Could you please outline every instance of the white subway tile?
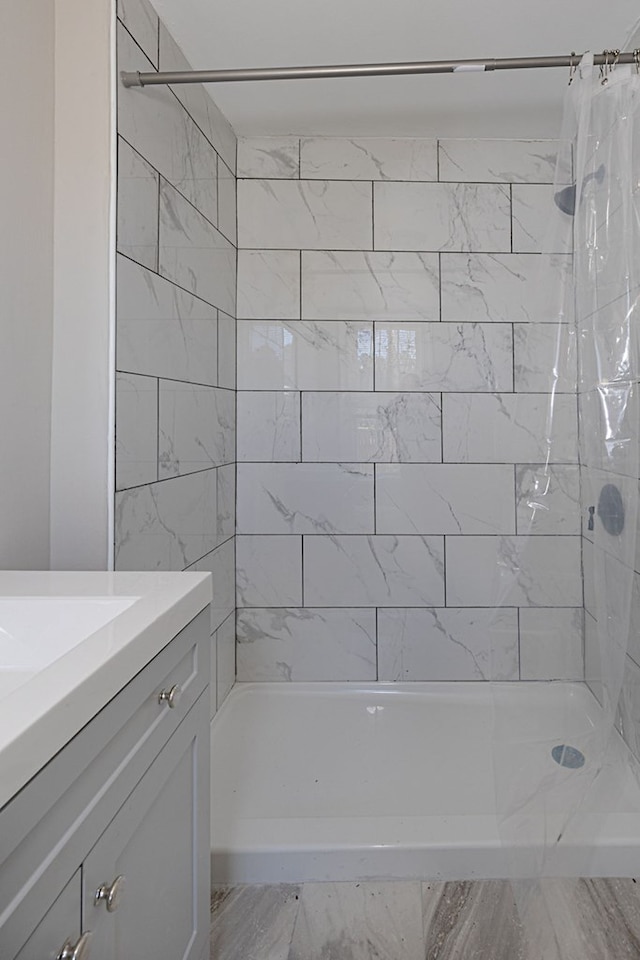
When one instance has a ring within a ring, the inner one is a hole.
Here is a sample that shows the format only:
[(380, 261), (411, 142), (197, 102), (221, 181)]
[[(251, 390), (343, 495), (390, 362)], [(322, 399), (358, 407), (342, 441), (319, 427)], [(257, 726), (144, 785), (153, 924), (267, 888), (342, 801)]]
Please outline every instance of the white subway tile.
[(234, 463), (217, 468), (217, 542), (222, 542), (235, 535), (236, 525), (236, 468)]
[(350, 322), (318, 322), (296, 321), (286, 322), (274, 321), (239, 321), (237, 333), (238, 343), (238, 388), (252, 390), (366, 390), (373, 388), (373, 324)]
[(413, 534), (464, 534), (515, 533), (515, 512), (513, 467), (504, 465), (438, 464), (380, 464), (376, 469), (376, 529), (378, 533)]
[(160, 214), (159, 273), (229, 314), (235, 314), (236, 254), (233, 245), (167, 182), (162, 181), (160, 188)]
[(559, 392), (576, 392), (577, 360), (576, 339), (573, 327), (568, 324), (514, 324), (514, 356), (515, 390), (521, 392), (549, 392), (553, 389)]
[(278, 179), (298, 179), (300, 174), (299, 163), (300, 142), (298, 138), (292, 137), (262, 137), (258, 138), (238, 138), (238, 161), (237, 174), (239, 178)]
[(236, 192), (236, 180), (233, 173), (222, 159), (218, 159), (218, 227), (220, 231), (232, 244), (237, 245), (237, 215)]
[(158, 383), (156, 379), (128, 374), (116, 374), (116, 490), (152, 482), (158, 479), (157, 454), (158, 426), (157, 410), (158, 406)]
[(322, 181), (258, 180), (238, 180), (239, 245), (244, 248), (275, 249), (350, 249), (363, 250), (372, 248), (372, 204), (370, 183)]
[(439, 283), (438, 258), (436, 254), (374, 252), (346, 252), (304, 251), (302, 255), (302, 310), (304, 319), (370, 320), (381, 319), (439, 319)]
[(300, 461), (300, 394), (295, 392), (240, 391), (237, 395), (237, 426), (238, 430), (237, 449), (237, 461), (259, 462)]
[(427, 393), (353, 393), (309, 392), (303, 396), (303, 425), (302, 452), (304, 460), (360, 462), (432, 462), (441, 460), (441, 425), (440, 396)]
[(236, 390), (236, 320), (232, 317), (219, 310), (218, 315), (218, 380), (219, 386)]
[(505, 324), (465, 324), (417, 322), (377, 322), (375, 326), (375, 384), (377, 390), (480, 391), (511, 390), (513, 380), (512, 327)]
[(262, 320), (275, 319), (284, 320), (300, 318), (300, 253), (296, 251), (247, 251), (241, 250), (238, 254), (238, 317), (242, 319), (257, 319)]
[(159, 177), (152, 167), (123, 140), (119, 137), (118, 144), (117, 234), (117, 251), (153, 270), (157, 268), (158, 252), (158, 199)]
[(437, 141), (433, 139), (386, 138), (362, 138), (354, 139), (332, 138), (302, 138), (300, 146), (301, 174), (302, 178), (353, 180), (437, 181)]
[(235, 682), (236, 676), (236, 634), (235, 615), (230, 615), (216, 632), (217, 660), (217, 705), (219, 709)]
[(176, 476), (232, 462), (235, 458), (235, 397), (233, 391), (166, 380), (161, 380), (159, 399), (159, 471), (160, 479), (171, 476)]
[(570, 253), (572, 237), (571, 223), (572, 218), (565, 216), (563, 221), (553, 200), (554, 190), (553, 185), (531, 184), (514, 184), (512, 188), (513, 222), (513, 251), (528, 253), (552, 252), (557, 253)]
[(374, 488), (373, 465), (292, 463), (272, 464), (256, 464), (240, 463), (237, 468), (238, 482), (238, 533), (252, 534), (263, 533), (374, 533)]
[(217, 470), (213, 469), (129, 490), (116, 494), (115, 533), (116, 546), (115, 565), (116, 570), (181, 570), (214, 549), (219, 542), (216, 519), (217, 483)]
[(542, 463), (550, 456), (550, 462), (577, 462), (577, 449), (576, 398), (570, 395), (556, 395), (553, 399), (552, 441), (550, 447), (547, 441), (550, 396), (545, 394), (481, 394), (460, 393), (443, 395), (443, 440), (444, 460), (449, 462), (510, 463)]
[(520, 610), (520, 659), (522, 680), (567, 680), (582, 681), (584, 677), (584, 657), (583, 653), (584, 631), (584, 613), (582, 609), (524, 609)]
[(389, 681), (421, 681), (426, 682), (480, 680), (504, 681), (518, 679), (518, 622), (516, 609), (491, 610), (483, 609), (446, 609), (433, 607), (421, 609), (383, 609), (378, 611), (378, 651), (379, 679)]
[(557, 322), (556, 311), (547, 308), (540, 294), (541, 288), (561, 289), (571, 267), (570, 257), (560, 255), (541, 257), (536, 254), (492, 254), (446, 253), (441, 255), (442, 294), (442, 320), (492, 322)]
[(267, 607), (300, 606), (302, 602), (302, 538), (298, 536), (278, 536), (261, 535), (257, 536), (240, 536), (236, 538), (236, 553), (237, 603), (238, 607)]
[(231, 538), (199, 560), (188, 569), (193, 572), (210, 572), (212, 576), (211, 632), (214, 633), (218, 628), (235, 610), (236, 603), (235, 592), (235, 538)]
[(441, 537), (351, 536), (316, 536), (304, 538), (304, 602), (312, 606), (371, 606), (375, 607), (440, 605), (444, 604), (444, 564), (443, 541)]
[(218, 325), (216, 309), (166, 280), (123, 257), (117, 257), (117, 329), (116, 344), (118, 369), (137, 373), (206, 384), (215, 384), (217, 380), (217, 353)]
[(451, 606), (491, 607), (510, 606), (576, 607), (582, 604), (582, 585), (580, 537), (521, 537), (487, 536), (471, 537), (451, 536), (446, 538), (446, 579), (447, 603)]
[(578, 465), (526, 465), (516, 466), (517, 534), (580, 534), (581, 526), (580, 478)]
[(155, 67), (158, 67), (158, 40), (159, 22), (158, 17), (152, 5), (146, 0), (117, 0), (116, 11), (119, 18)]
[(439, 181), (501, 182), (506, 183), (554, 183), (558, 146), (557, 140), (460, 139), (445, 139), (439, 141)]
[(333, 609), (287, 608), (283, 609), (245, 609), (238, 612), (238, 641), (237, 656), (239, 681), (362, 681), (376, 680), (376, 632), (375, 609)]
[(499, 252), (510, 250), (511, 230), (509, 189), (502, 185), (482, 184), (405, 183), (374, 183), (375, 230), (374, 245), (376, 250), (438, 251), (442, 250)]

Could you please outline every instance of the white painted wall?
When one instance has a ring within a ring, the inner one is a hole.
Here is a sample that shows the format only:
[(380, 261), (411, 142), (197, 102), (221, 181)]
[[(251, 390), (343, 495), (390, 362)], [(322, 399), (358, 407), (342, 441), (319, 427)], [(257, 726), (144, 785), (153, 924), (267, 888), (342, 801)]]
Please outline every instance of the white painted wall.
[(56, 0), (55, 126), (53, 348), (51, 489), (51, 566), (55, 569), (102, 569), (111, 565), (113, 484), (112, 479), (113, 439), (112, 412), (115, 226), (115, 4), (110, 0)]
[(54, 13), (50, 0), (4, 0), (0, 6), (0, 114), (3, 123), (0, 144), (0, 208), (3, 226), (0, 230), (0, 451), (0, 568), (47, 568), (49, 556), (49, 468), (52, 302)]

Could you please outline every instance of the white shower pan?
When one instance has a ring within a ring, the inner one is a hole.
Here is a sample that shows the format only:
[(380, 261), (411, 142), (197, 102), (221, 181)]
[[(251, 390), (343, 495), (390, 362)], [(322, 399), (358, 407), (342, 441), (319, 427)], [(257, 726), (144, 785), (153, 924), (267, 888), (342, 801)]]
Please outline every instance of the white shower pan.
[[(494, 788), (494, 692), (488, 683), (361, 684), (349, 683), (261, 683), (236, 685), (212, 723), (212, 870), (214, 882), (264, 883), (395, 878), (452, 879), (509, 877), (513, 859), (501, 841)], [(633, 773), (627, 748), (617, 733), (613, 736), (604, 774), (598, 777), (592, 800), (592, 815), (563, 837), (563, 848), (553, 870), (566, 875), (635, 876), (640, 862), (640, 789)], [(507, 711), (517, 703), (517, 722), (539, 742), (539, 762), (557, 771), (550, 753), (555, 719), (561, 716), (563, 731), (590, 726), (600, 706), (586, 686), (578, 683), (514, 683), (497, 685)]]

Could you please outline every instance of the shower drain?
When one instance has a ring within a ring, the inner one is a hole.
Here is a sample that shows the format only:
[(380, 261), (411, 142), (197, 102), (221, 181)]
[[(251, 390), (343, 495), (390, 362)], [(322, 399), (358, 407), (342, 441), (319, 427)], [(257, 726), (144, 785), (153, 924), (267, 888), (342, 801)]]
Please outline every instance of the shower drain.
[(560, 765), (572, 769), (577, 769), (582, 767), (585, 763), (585, 755), (578, 749), (568, 745), (562, 744), (554, 747), (551, 752), (553, 759)]

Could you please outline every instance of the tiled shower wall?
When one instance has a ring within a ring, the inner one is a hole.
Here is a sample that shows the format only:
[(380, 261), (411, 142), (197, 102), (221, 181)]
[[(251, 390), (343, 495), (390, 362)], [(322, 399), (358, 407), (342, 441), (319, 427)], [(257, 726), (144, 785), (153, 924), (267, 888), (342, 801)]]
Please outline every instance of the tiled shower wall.
[[(553, 318), (537, 315), (533, 306), (555, 159), (554, 142), (444, 140), (273, 139), (241, 140), (238, 146), (238, 457), (237, 526), (238, 680), (439, 680), (583, 678), (584, 664), (575, 370), (564, 375), (557, 387), (552, 475), (553, 520), (538, 509), (530, 529), (530, 501), (537, 496), (534, 466), (544, 461), (548, 394), (557, 333)], [(562, 270), (567, 258), (557, 256), (553, 269)]]
[[(120, 570), (192, 570), (213, 572), (214, 595), (212, 621), (213, 707), (223, 699), (235, 680), (235, 457), (236, 139), (233, 130), (202, 87), (127, 89), (118, 87), (118, 168), (116, 384), (116, 568)], [(189, 65), (147, 0), (118, 0), (118, 70), (189, 70)]]

